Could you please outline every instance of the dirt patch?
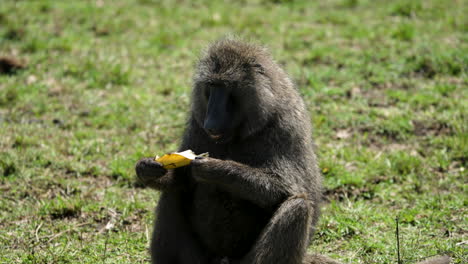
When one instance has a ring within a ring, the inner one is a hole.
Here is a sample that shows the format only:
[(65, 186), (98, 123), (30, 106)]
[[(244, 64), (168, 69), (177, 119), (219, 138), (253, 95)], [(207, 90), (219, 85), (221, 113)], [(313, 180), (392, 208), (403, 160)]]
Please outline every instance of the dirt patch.
[(0, 155), (1, 158), (2, 156), (2, 159), (0, 161), (0, 176), (8, 177), (14, 174), (18, 171), (18, 166), (15, 161), (11, 158), (5, 159), (3, 156), (5, 155)]
[(370, 146), (375, 145), (379, 147), (385, 143), (382, 142), (382, 138), (386, 139), (393, 142), (399, 142), (404, 138), (402, 138), (403, 131), (384, 129), (386, 128), (372, 127), (361, 127), (357, 129), (358, 133), (367, 133), (367, 141), (369, 141), (368, 145)]
[(358, 94), (367, 99), (367, 102), (370, 107), (387, 107), (392, 105), (392, 103), (386, 95), (384, 91), (381, 89), (372, 89), (370, 90), (360, 91), (359, 94), (356, 90), (353, 94)]
[[(338, 142), (348, 142), (347, 141), (351, 143), (357, 141), (359, 145), (364, 147), (374, 149), (372, 150), (384, 151), (415, 150), (414, 144), (410, 144), (405, 138), (405, 134), (413, 132), (409, 131), (399, 131), (394, 129), (390, 130), (386, 128), (382, 128), (377, 126), (364, 125), (360, 125), (348, 130), (347, 129), (345, 133), (338, 129), (333, 136), (334, 139), (336, 139), (335, 143)], [(349, 134), (352, 135), (348, 138), (346, 138)]]
[(340, 140), (344, 140), (350, 138), (352, 136), (352, 132), (348, 129), (342, 129), (337, 131), (336, 132), (336, 133), (334, 137), (335, 138)]
[(95, 35), (99, 37), (106, 36), (108, 36), (110, 34), (110, 30), (106, 28), (95, 25), (91, 27), (91, 31), (94, 32)]
[(26, 34), (25, 30), (23, 29), (10, 28), (4, 35), (6, 39), (16, 41), (22, 40)]
[(350, 199), (351, 200), (356, 200), (361, 199), (368, 200), (372, 199), (375, 195), (374, 191), (368, 187), (359, 187), (352, 185), (345, 185), (330, 189), (326, 189), (324, 193), (324, 200), (329, 201), (334, 200), (341, 201)]
[[(452, 165), (455, 167), (453, 168), (459, 168), (464, 167), (466, 168), (468, 164), (468, 156), (464, 155), (466, 156), (462, 156), (454, 157), (453, 159), (454, 163)], [(459, 166), (457, 167), (457, 164), (461, 166)]]
[(11, 57), (7, 57), (3, 56), (5, 57), (0, 57), (0, 74), (4, 74), (11, 75), (16, 73), (20, 70), (24, 69), (27, 65), (25, 63), (15, 58)]
[(424, 78), (433, 79), (437, 73), (437, 70), (433, 63), (432, 63), (428, 60), (423, 60), (415, 67), (414, 72), (415, 74), (423, 77)]
[(50, 215), (51, 219), (55, 220), (56, 219), (65, 219), (76, 218), (80, 216), (81, 212), (81, 208), (73, 207), (66, 207), (64, 208), (58, 208), (51, 210)]
[(333, 64), (333, 60), (329, 57), (327, 56), (317, 55), (315, 56), (311, 56), (307, 57), (301, 61), (302, 65), (307, 66), (314, 66), (318, 64), (329, 65)]
[(414, 134), (417, 136), (429, 136), (427, 135), (433, 136), (448, 135), (452, 135), (453, 133), (453, 129), (447, 123), (441, 122), (433, 122), (418, 120), (413, 120), (412, 122), (414, 129)]
[(121, 221), (122, 228), (129, 232), (144, 232), (146, 227), (146, 226), (141, 224), (145, 221), (144, 220), (145, 216), (148, 214), (148, 210), (144, 209), (138, 209)]

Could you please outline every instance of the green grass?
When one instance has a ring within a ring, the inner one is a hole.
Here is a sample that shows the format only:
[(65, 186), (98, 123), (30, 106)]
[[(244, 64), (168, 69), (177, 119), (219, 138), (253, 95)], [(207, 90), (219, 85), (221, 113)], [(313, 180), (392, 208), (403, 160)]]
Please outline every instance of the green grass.
[(147, 250), (158, 192), (134, 187), (134, 165), (137, 159), (175, 150), (179, 142), (189, 104), (191, 77), (199, 53), (210, 42), (230, 33), (267, 45), (296, 82), (311, 112), (320, 163), (325, 179), (327, 201), (311, 250), (326, 254), (348, 263), (396, 263), (395, 218), (399, 217), (403, 259), (407, 264), (431, 255), (448, 252), (456, 263), (467, 263), (467, 242), (468, 70), (468, 2), (463, 0), (389, 1), (354, 0), (307, 1), (196, 1), (117, 0), (77, 1), (2, 0), (0, 4), (0, 55), (16, 58), (28, 66), (10, 75), (0, 75), (0, 263), (148, 263)]

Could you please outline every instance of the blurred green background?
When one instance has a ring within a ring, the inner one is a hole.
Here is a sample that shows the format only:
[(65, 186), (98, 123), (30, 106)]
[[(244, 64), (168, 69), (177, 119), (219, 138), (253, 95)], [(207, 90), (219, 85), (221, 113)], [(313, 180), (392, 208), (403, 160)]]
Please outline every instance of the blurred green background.
[(403, 263), (412, 263), (425, 257), (446, 252), (453, 256), (455, 263), (467, 263), (467, 134), (468, 2), (460, 0), (392, 1), (374, 0), (284, 1), (278, 0), (236, 1), (76, 0), (70, 1), (0, 0), (0, 263), (149, 263), (148, 248), (158, 193), (134, 186), (134, 164), (139, 158), (177, 150), (188, 109), (193, 68), (201, 51), (212, 41), (231, 33), (268, 47), (278, 62), (288, 71), (300, 90), (312, 115), (314, 134), (326, 187), (322, 218), (310, 249), (349, 263), (396, 263), (395, 218), (399, 216)]

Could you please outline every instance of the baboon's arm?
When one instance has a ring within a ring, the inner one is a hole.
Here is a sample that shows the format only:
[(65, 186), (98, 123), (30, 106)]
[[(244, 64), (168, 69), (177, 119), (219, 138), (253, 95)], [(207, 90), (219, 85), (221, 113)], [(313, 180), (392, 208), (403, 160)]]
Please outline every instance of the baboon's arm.
[(192, 161), (192, 173), (195, 180), (215, 184), (227, 191), (243, 199), (248, 200), (261, 207), (266, 208), (277, 205), (284, 201), (288, 196), (287, 192), (280, 180), (279, 176), (261, 169), (252, 167), (233, 161), (228, 161), (211, 158), (205, 158)]

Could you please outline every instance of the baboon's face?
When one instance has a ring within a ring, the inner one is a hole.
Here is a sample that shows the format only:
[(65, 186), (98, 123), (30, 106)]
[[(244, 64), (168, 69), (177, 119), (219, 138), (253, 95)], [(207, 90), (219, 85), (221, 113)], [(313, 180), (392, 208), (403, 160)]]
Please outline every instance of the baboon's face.
[(192, 106), (193, 115), (199, 126), (203, 128), (209, 137), (217, 143), (225, 143), (235, 140), (242, 140), (262, 129), (267, 123), (275, 111), (277, 103), (272, 87), (272, 82), (269, 76), (275, 73), (269, 73), (269, 68), (264, 66), (272, 65), (271, 61), (267, 60), (260, 51), (253, 51), (247, 46), (242, 48), (237, 47), (225, 48), (213, 47), (208, 56), (202, 59), (199, 64), (195, 75)]
[(244, 101), (241, 99), (242, 95), (239, 91), (239, 82), (233, 81), (209, 81), (201, 84), (199, 88), (202, 98), (202, 102), (204, 110), (204, 114), (202, 118), (200, 118), (200, 124), (210, 138), (218, 143), (228, 143), (236, 135), (241, 123), (244, 118), (244, 113), (241, 105)]

